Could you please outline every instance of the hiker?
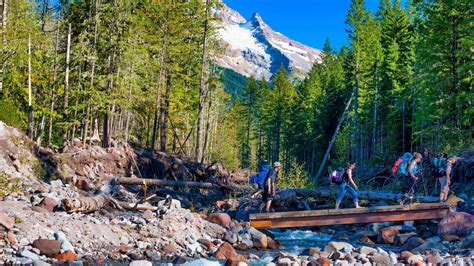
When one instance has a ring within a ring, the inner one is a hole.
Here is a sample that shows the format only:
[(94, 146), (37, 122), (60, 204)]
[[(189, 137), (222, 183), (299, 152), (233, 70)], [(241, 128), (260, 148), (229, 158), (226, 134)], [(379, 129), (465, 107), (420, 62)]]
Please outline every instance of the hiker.
[(266, 212), (269, 213), (270, 211), (271, 203), (275, 194), (275, 181), (278, 175), (281, 165), (279, 162), (275, 162), (272, 169), (267, 173), (264, 180), (263, 187), (262, 202), (260, 206), (259, 210), (261, 213), (263, 209), (266, 205)]
[(415, 152), (412, 160), (409, 162), (408, 167), (406, 171), (401, 170), (402, 174), (405, 173), (403, 177), (405, 180), (405, 184), (409, 187), (409, 191), (403, 195), (401, 199), (400, 200), (400, 204), (403, 205), (407, 199), (410, 199), (410, 201), (413, 201), (414, 196), (416, 188), (416, 184), (418, 180), (418, 178), (416, 175), (418, 169), (418, 165), (422, 159), (424, 157), (419, 153)]
[(445, 168), (445, 173), (443, 176), (439, 177), (440, 187), (440, 193), (439, 198), (440, 202), (446, 202), (449, 191), (449, 187), (451, 183), (451, 177), (452, 167), (456, 162), (456, 158), (454, 157), (449, 157), (447, 160)]
[(347, 165), (342, 176), (342, 182), (340, 185), (340, 189), (337, 200), (336, 201), (335, 209), (339, 209), (341, 203), (344, 196), (345, 196), (346, 192), (348, 192), (352, 195), (354, 204), (356, 208), (360, 208), (358, 201), (358, 193), (355, 191), (358, 190), (358, 187), (353, 180), (352, 174), (352, 170), (356, 168), (356, 163), (352, 161), (347, 164)]

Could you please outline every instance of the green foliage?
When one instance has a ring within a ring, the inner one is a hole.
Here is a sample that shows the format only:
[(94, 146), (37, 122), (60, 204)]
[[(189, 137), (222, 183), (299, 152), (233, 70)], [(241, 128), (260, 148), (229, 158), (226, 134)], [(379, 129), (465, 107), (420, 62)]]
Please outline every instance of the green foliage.
[(291, 161), (289, 165), (289, 169), (285, 175), (277, 179), (277, 187), (300, 188), (313, 189), (314, 185), (313, 181), (305, 169), (304, 165), (299, 164), (295, 161)]
[(20, 179), (18, 178), (12, 178), (8, 176), (4, 173), (0, 171), (0, 197), (2, 197), (8, 195), (8, 194), (20, 191), (21, 187), (20, 186)]
[(21, 112), (18, 106), (14, 105), (13, 101), (5, 100), (0, 100), (0, 120), (4, 122), (9, 125), (16, 127), (21, 130), (26, 130), (26, 124), (25, 119), (26, 121), (25, 113)]

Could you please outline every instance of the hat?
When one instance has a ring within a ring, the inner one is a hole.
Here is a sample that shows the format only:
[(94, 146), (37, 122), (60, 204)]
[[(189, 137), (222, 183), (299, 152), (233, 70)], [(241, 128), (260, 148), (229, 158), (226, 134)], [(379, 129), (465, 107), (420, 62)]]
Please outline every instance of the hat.
[(275, 167), (279, 167), (282, 165), (278, 162), (276, 162), (272, 165)]

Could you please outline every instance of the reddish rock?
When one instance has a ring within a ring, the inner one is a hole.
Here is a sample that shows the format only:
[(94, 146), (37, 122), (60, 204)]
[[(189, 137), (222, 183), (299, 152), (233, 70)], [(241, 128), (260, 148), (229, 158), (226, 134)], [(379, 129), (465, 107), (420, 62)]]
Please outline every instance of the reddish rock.
[(11, 231), (10, 230), (7, 234), (7, 238), (10, 243), (15, 244), (17, 243), (17, 240), (15, 234)]
[(209, 215), (207, 219), (211, 222), (214, 223), (221, 225), (221, 226), (226, 228), (230, 228), (232, 220), (231, 220), (230, 216), (226, 213), (213, 213)]
[(281, 244), (279, 241), (276, 241), (270, 237), (267, 237), (268, 246), (266, 247), (269, 249), (276, 249), (280, 248)]
[(381, 229), (379, 232), (378, 241), (381, 242), (388, 244), (393, 244), (395, 241), (395, 237), (400, 234), (399, 230), (395, 227), (393, 226), (389, 226), (391, 227), (386, 227)]
[(236, 245), (235, 248), (239, 250), (245, 251), (251, 248), (246, 244), (244, 243), (240, 243)]
[(446, 234), (444, 235), (442, 235), (443, 242), (444, 241), (451, 242), (455, 241), (459, 241), (460, 239), (460, 237), (456, 235)]
[(93, 189), (87, 180), (83, 179), (78, 179), (80, 180), (77, 180), (76, 184), (75, 184), (78, 189), (86, 191), (89, 191)]
[(119, 248), (119, 253), (124, 254), (128, 253), (129, 249), (128, 251), (128, 248), (124, 247), (120, 247), (122, 248)]
[(0, 212), (0, 226), (2, 226), (7, 229), (11, 229), (14, 225), (14, 219), (10, 217), (4, 212)]
[(316, 247), (311, 247), (306, 251), (308, 252), (306, 252), (308, 256), (313, 256), (315, 254), (319, 254), (321, 251), (321, 249)]
[(206, 239), (199, 239), (198, 242), (203, 245), (208, 249), (212, 247), (215, 247), (215, 244), (210, 241)]
[(407, 240), (405, 244), (403, 245), (402, 250), (406, 250), (410, 251), (416, 248), (421, 245), (425, 242), (422, 238), (417, 237), (413, 237), (408, 240)]
[(214, 254), (214, 257), (217, 259), (227, 260), (233, 258), (231, 259), (238, 260), (245, 260), (245, 257), (237, 253), (233, 247), (230, 244), (226, 242), (224, 242), (218, 249)]
[(441, 264), (442, 260), (443, 261), (442, 257), (438, 254), (433, 254), (435, 255), (432, 255), (428, 257), (427, 257), (426, 261), (427, 263), (431, 263), (432, 265), (436, 265)]
[(465, 237), (469, 232), (470, 228), (474, 227), (474, 216), (470, 214), (463, 212), (453, 212), (444, 217), (440, 222), (438, 226), (438, 235), (442, 236), (447, 235), (453, 235), (461, 237)]
[(231, 259), (227, 259), (227, 262), (226, 260), (225, 266), (235, 266), (244, 264), (249, 266), (250, 265), (248, 261), (243, 258), (244, 259), (240, 258), (229, 258)]
[(52, 258), (57, 256), (60, 252), (61, 243), (60, 242), (56, 240), (44, 239), (36, 239), (32, 244), (32, 246), (40, 250), (41, 255), (44, 255)]
[(391, 265), (391, 262), (390, 257), (384, 254), (377, 254), (370, 258), (370, 261), (375, 265)]
[(416, 266), (423, 266), (427, 265), (423, 262), (419, 261), (414, 264)]
[(402, 251), (400, 254), (400, 258), (401, 258), (406, 261), (407, 260), (412, 256), (414, 256), (412, 255), (414, 254), (409, 251)]
[(77, 255), (72, 251), (70, 250), (68, 250), (64, 252), (57, 255), (56, 258), (58, 261), (58, 262), (75, 261), (77, 259)]
[(226, 205), (226, 202), (221, 200), (217, 200), (215, 204), (218, 209), (219, 209), (225, 205)]
[(162, 246), (162, 251), (166, 253), (167, 254), (175, 254), (177, 253), (177, 249), (174, 245), (170, 244), (169, 244)]
[(99, 264), (101, 264), (105, 263), (105, 259), (103, 258), (99, 258), (95, 259), (95, 262)]
[(257, 239), (256, 236), (253, 240), (253, 246), (257, 249), (261, 250), (262, 249), (267, 249), (268, 245), (268, 237), (266, 235), (262, 234)]
[(49, 212), (53, 212), (54, 209), (57, 205), (58, 204), (56, 200), (52, 198), (48, 197), (45, 197), (37, 206), (47, 210)]
[(153, 217), (153, 212), (150, 210), (146, 210), (143, 214), (143, 218), (147, 220), (151, 220)]
[(318, 258), (316, 262), (320, 265), (323, 266), (327, 266), (331, 265), (332, 261), (330, 259), (323, 257), (319, 257), (321, 258)]

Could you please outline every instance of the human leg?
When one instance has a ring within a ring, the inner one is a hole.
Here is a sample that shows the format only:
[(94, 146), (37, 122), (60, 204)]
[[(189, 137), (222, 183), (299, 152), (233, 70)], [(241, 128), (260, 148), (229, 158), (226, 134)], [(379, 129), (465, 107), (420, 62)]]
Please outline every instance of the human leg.
[(348, 185), (348, 189), (347, 187), (348, 192), (352, 195), (354, 204), (356, 208), (360, 208), (358, 201), (358, 195), (357, 191), (353, 188), (349, 186)]
[(347, 182), (346, 184), (345, 182), (340, 185), (340, 188), (337, 200), (336, 199), (336, 204), (335, 208), (338, 209), (339, 209), (340, 203), (341, 203), (344, 196), (346, 192), (347, 186)]

